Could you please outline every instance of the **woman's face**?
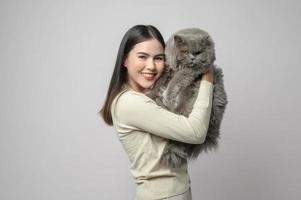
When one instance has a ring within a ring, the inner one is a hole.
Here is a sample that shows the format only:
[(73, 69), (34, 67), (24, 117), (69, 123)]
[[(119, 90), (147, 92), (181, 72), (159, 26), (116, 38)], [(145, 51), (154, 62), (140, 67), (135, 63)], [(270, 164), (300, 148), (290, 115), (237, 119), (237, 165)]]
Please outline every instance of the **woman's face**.
[(124, 67), (127, 67), (128, 84), (133, 90), (144, 93), (145, 92), (152, 87), (155, 82), (161, 75), (164, 69), (164, 48), (158, 40), (154, 39), (152, 39), (136, 44), (132, 50), (128, 54), (124, 62)]

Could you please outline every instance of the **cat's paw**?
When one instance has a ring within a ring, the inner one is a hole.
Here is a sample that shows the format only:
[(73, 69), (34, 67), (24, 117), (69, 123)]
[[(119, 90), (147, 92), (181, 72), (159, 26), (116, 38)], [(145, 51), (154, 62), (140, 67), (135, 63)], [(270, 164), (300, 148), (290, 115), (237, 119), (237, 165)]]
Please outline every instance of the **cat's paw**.
[(173, 112), (178, 108), (179, 102), (179, 96), (173, 97), (171, 97), (171, 94), (168, 94), (167, 90), (165, 90), (162, 95), (162, 101), (163, 103), (168, 109), (169, 110)]
[(169, 105), (168, 101), (167, 90), (164, 90), (162, 93), (162, 101), (164, 105), (168, 107), (168, 103)]

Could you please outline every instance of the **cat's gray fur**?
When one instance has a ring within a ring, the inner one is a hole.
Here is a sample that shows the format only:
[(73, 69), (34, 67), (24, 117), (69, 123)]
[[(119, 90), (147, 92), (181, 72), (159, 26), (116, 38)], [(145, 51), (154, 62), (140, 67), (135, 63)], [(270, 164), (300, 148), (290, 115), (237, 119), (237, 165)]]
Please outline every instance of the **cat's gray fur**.
[(198, 28), (190, 28), (180, 30), (172, 35), (166, 43), (166, 47), (165, 51), (166, 57), (166, 68), (159, 80), (155, 83), (153, 87), (146, 95), (154, 100), (159, 105), (175, 113), (188, 117), (193, 107), (195, 101), (197, 97), (202, 75), (212, 66), (214, 70), (214, 87), (211, 116), (205, 142), (201, 144), (189, 144), (178, 141), (170, 140), (165, 147), (163, 156), (161, 160), (163, 164), (172, 167), (179, 167), (189, 159), (191, 160), (196, 159), (201, 152), (216, 149), (218, 145), (218, 140), (220, 133), (220, 129), (221, 123), (226, 106), (228, 102), (223, 82), (223, 74), (222, 69), (217, 67), (214, 63), (215, 59), (215, 54), (214, 43), (208, 33)]

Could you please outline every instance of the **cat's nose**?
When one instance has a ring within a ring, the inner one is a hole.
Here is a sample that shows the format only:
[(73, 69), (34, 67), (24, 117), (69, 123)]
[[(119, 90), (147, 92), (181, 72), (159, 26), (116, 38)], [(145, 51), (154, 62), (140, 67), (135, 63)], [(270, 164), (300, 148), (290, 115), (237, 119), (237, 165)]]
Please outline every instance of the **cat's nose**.
[(193, 60), (191, 61), (195, 60), (195, 57), (193, 55), (191, 55), (189, 56), (190, 60)]

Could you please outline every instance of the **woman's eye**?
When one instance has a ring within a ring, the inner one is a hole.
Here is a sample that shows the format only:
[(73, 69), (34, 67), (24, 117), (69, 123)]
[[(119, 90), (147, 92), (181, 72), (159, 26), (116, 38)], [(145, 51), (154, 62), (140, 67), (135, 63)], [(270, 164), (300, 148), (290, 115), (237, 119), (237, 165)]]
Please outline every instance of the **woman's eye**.
[(154, 59), (161, 61), (165, 60), (164, 59), (163, 57), (157, 57)]
[(138, 56), (138, 58), (142, 59), (146, 59), (146, 56)]

